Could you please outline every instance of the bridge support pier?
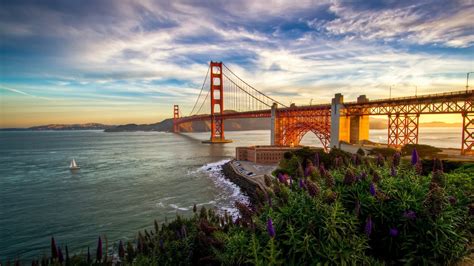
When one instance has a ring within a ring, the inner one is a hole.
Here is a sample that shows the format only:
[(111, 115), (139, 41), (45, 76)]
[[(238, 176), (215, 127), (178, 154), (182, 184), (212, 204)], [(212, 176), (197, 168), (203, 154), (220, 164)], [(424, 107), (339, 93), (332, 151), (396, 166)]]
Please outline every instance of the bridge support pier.
[(388, 146), (395, 147), (399, 147), (408, 144), (418, 144), (418, 132), (419, 118), (419, 114), (402, 114), (399, 113), (395, 114), (390, 114), (388, 117)]
[(173, 131), (174, 133), (178, 133), (179, 131), (179, 126), (177, 122), (177, 121), (179, 118), (179, 105), (174, 105), (173, 123)]
[(271, 135), (270, 137), (271, 141), (270, 145), (274, 146), (277, 145), (276, 141), (277, 137), (276, 135), (278, 128), (277, 121), (278, 123), (277, 110), (278, 106), (277, 103), (273, 103), (272, 107), (271, 108)]
[(330, 148), (339, 148), (339, 143), (342, 137), (344, 141), (346, 136), (341, 136), (341, 132), (347, 132), (347, 125), (346, 121), (347, 121), (346, 117), (341, 117), (341, 109), (344, 109), (343, 102), (343, 95), (339, 93), (332, 99), (331, 106), (331, 118), (330, 141)]
[(474, 112), (464, 112), (463, 114), (462, 112), (463, 120), (462, 139), (462, 143), (461, 154), (464, 155), (474, 155)]
[[(358, 114), (350, 117), (350, 131), (349, 142), (352, 144), (360, 144), (364, 140), (369, 140), (369, 116), (362, 114), (367, 113), (365, 109), (361, 109)], [(357, 103), (366, 103), (369, 101), (365, 95), (360, 95), (357, 99)]]

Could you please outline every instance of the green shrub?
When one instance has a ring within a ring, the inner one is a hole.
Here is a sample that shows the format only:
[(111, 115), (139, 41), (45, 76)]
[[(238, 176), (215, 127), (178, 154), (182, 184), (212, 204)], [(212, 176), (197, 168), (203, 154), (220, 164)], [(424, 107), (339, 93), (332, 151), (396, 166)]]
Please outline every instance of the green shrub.
[(416, 149), (420, 157), (436, 157), (437, 154), (443, 150), (440, 149), (429, 145), (419, 144), (407, 144), (402, 147), (401, 151), (402, 155), (406, 156), (412, 154), (413, 149)]
[(388, 158), (393, 156), (397, 151), (396, 149), (385, 147), (376, 147), (374, 148), (373, 148), (369, 151), (369, 155), (376, 155), (380, 154), (384, 157)]

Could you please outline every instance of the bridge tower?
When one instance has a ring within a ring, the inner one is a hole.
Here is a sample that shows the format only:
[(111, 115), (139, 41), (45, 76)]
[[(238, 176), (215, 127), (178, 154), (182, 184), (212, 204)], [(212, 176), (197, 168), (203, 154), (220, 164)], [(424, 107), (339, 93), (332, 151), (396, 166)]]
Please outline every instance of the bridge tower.
[(179, 118), (179, 105), (174, 105), (173, 123), (173, 132), (178, 133), (179, 131), (179, 126), (177, 122), (177, 121)]
[(210, 140), (202, 142), (207, 143), (226, 143), (233, 142), (230, 140), (226, 140), (224, 136), (224, 120), (222, 117), (224, 109), (223, 79), (222, 66), (222, 62), (216, 62), (210, 61), (210, 97), (211, 109), (211, 135)]

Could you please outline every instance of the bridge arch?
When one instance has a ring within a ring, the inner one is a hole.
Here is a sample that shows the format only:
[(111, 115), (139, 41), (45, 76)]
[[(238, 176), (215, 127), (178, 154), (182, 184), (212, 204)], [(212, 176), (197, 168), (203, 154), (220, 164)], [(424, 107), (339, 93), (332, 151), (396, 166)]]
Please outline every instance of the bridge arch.
[(327, 151), (329, 147), (330, 137), (330, 133), (326, 125), (315, 121), (311, 122), (295, 121), (282, 129), (282, 144), (286, 146), (295, 146), (299, 145), (304, 135), (311, 131), (320, 141), (324, 149)]

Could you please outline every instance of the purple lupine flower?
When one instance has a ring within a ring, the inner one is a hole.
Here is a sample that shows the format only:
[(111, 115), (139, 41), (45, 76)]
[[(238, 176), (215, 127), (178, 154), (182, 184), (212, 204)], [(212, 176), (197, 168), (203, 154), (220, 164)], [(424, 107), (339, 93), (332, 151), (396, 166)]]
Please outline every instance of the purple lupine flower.
[(164, 249), (164, 243), (163, 239), (160, 238), (159, 243), (159, 245), (160, 249)]
[(58, 259), (59, 263), (62, 263), (64, 261), (64, 257), (62, 252), (61, 247), (58, 247)]
[(98, 239), (97, 249), (96, 256), (96, 260), (100, 262), (102, 259), (102, 241), (100, 235)]
[(370, 183), (370, 189), (369, 187), (370, 193), (373, 197), (374, 196), (376, 195), (376, 189), (374, 183)]
[(455, 205), (457, 202), (457, 201), (456, 197), (452, 196), (449, 196), (448, 199), (451, 205)]
[(372, 232), (373, 227), (373, 223), (371, 218), (369, 215), (366, 220), (365, 229), (365, 234), (369, 237)]
[(88, 245), (87, 254), (87, 263), (90, 263), (91, 262), (91, 258), (90, 249)]
[(361, 174), (360, 172), (359, 179), (360, 180), (365, 180), (367, 177), (367, 173), (363, 172)]
[(315, 167), (319, 167), (320, 162), (319, 153), (317, 152), (316, 151), (313, 163)]
[(395, 177), (397, 175), (397, 171), (395, 167), (392, 165), (391, 170), (390, 172), (391, 176)]
[(273, 223), (271, 218), (269, 218), (267, 222), (267, 230), (270, 237), (273, 238), (275, 237), (275, 229), (274, 231)]
[(309, 167), (310, 166), (307, 166), (304, 171), (304, 176), (307, 177), (311, 174), (310, 171), (311, 171)]
[(393, 155), (393, 159), (392, 162), (393, 166), (398, 167), (400, 163), (401, 157), (401, 156), (399, 152), (395, 152)]
[(187, 237), (187, 233), (186, 226), (184, 225), (182, 225), (181, 230), (181, 234), (183, 238), (186, 238)]
[(408, 210), (403, 213), (403, 217), (409, 219), (409, 220), (413, 220), (416, 219), (416, 212), (415, 212), (411, 210)]
[(411, 159), (411, 163), (414, 167), (418, 162), (419, 160), (419, 156), (417, 151), (415, 147), (412, 152)]
[(377, 166), (383, 166), (384, 164), (384, 156), (383, 158), (382, 154), (378, 153), (376, 161)]
[(357, 156), (354, 154), (352, 154), (351, 159), (353, 164), (356, 165), (357, 165)]
[(304, 190), (305, 188), (305, 184), (304, 179), (300, 178), (302, 179), (299, 179), (299, 188)]
[(284, 183), (284, 178), (282, 173), (278, 173), (277, 177), (279, 181), (279, 182)]
[(356, 216), (358, 217), (360, 213), (360, 211), (361, 205), (359, 200), (356, 200), (354, 210)]
[(120, 240), (119, 243), (118, 250), (118, 254), (120, 258), (124, 258), (125, 256), (125, 250), (122, 240)]
[(58, 252), (56, 243), (54, 237), (52, 237), (51, 240), (51, 257), (54, 259), (58, 257)]
[(65, 248), (66, 258), (66, 264), (69, 264), (70, 257), (69, 256), (68, 246), (66, 244)]
[(321, 177), (325, 177), (327, 172), (326, 171), (325, 166), (324, 168), (324, 163), (320, 163), (319, 169)]
[(389, 234), (391, 237), (397, 237), (399, 233), (398, 229), (396, 227), (392, 227), (391, 229), (390, 227)]
[(438, 171), (443, 172), (443, 164), (441, 160), (437, 158), (433, 159), (433, 173)]

